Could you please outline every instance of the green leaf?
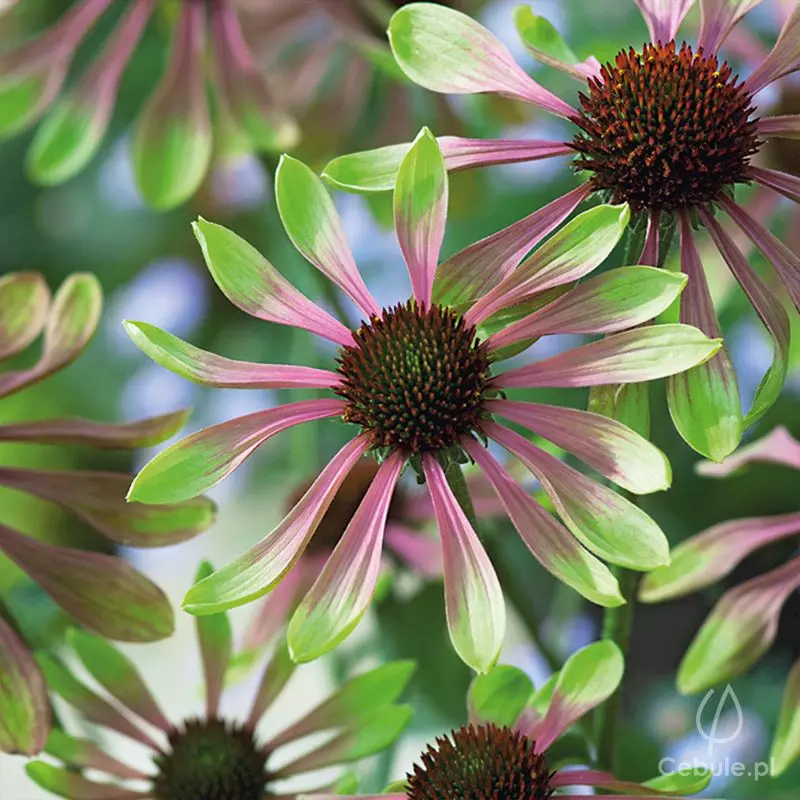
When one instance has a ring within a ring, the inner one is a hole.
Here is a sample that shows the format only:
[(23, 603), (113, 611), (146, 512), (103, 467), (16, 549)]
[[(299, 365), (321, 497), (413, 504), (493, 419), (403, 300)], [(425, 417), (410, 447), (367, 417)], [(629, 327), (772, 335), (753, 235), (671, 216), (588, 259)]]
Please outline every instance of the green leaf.
[(532, 683), (526, 674), (517, 668), (505, 665), (498, 665), (485, 674), (476, 676), (469, 689), (468, 700), (470, 718), (480, 723), (490, 722), (500, 726), (511, 727), (519, 718), (534, 690)]

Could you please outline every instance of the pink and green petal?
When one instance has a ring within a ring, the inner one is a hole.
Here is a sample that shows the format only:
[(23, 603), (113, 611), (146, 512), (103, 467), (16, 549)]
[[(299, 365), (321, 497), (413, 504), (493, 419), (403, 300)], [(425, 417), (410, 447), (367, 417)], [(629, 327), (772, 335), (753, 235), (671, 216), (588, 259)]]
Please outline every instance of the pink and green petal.
[(29, 778), (38, 786), (51, 793), (68, 800), (137, 800), (147, 800), (147, 795), (142, 792), (123, 788), (117, 785), (92, 781), (75, 772), (65, 768), (57, 767), (43, 761), (33, 761), (26, 765), (26, 772)]
[(250, 602), (264, 595), (280, 582), (299, 559), (347, 475), (370, 446), (367, 436), (359, 436), (348, 443), (335, 455), (301, 499), (278, 526), (261, 541), (233, 562), (196, 584), (187, 594), (184, 600), (184, 608), (190, 613), (199, 615), (212, 614)]
[(592, 386), (589, 391), (588, 407), (590, 411), (616, 420), (645, 438), (650, 437), (650, 414), (649, 383), (632, 383), (630, 384), (611, 384)]
[(124, 780), (147, 780), (147, 775), (110, 756), (91, 740), (72, 737), (60, 729), (56, 728), (51, 731), (47, 739), (45, 750), (48, 754), (61, 761), (68, 766), (72, 768), (97, 770)]
[(84, 720), (121, 734), (154, 750), (159, 750), (158, 745), (142, 730), (114, 706), (76, 679), (64, 665), (49, 654), (39, 653), (36, 658), (46, 680), (49, 690), (60, 697), (77, 711)]
[(171, 727), (132, 661), (117, 648), (107, 640), (78, 629), (72, 629), (69, 634), (69, 641), (87, 671), (106, 691), (126, 708), (141, 718), (164, 731), (168, 731)]
[(465, 440), (463, 444), (467, 452), (482, 469), (499, 495), (514, 526), (533, 555), (549, 572), (591, 601), (606, 607), (615, 607), (624, 603), (617, 581), (605, 565), (585, 550), (565, 528), (537, 503), (519, 483), (507, 473), (488, 451), (474, 440)]
[(46, 683), (30, 652), (22, 640), (6, 621), (0, 617), (0, 752), (32, 756), (38, 754), (44, 748), (50, 726), (51, 718)]
[(760, 4), (763, 0), (699, 0), (701, 15), (701, 26), (698, 39), (698, 46), (708, 53), (716, 53), (736, 24), (752, 9)]
[(281, 694), (292, 676), (296, 668), (296, 663), (292, 660), (285, 640), (281, 640), (275, 649), (264, 670), (247, 723), (250, 728), (255, 729), (264, 714)]
[[(736, 449), (742, 437), (743, 423), (740, 395), (735, 371), (724, 346), (713, 358), (680, 374), (669, 376), (667, 380), (667, 399), (671, 418), (680, 435), (696, 452), (715, 461), (721, 461)], [(681, 268), (688, 280), (688, 286), (681, 299), (680, 310), (680, 322), (695, 327), (711, 338), (720, 338), (721, 334), (707, 280), (694, 239), (690, 220), (686, 214), (680, 214), (680, 239)]]
[(106, 637), (120, 641), (145, 642), (167, 638), (174, 630), (173, 612), (168, 599), (159, 588), (121, 559), (106, 555), (59, 547), (34, 540), (0, 525), (0, 549), (63, 608), (87, 627)]
[(795, 665), (790, 674), (785, 693), (777, 729), (772, 747), (770, 760), (772, 777), (777, 777), (785, 772), (800, 756), (800, 660)]
[(183, 439), (160, 453), (140, 471), (130, 488), (128, 499), (150, 504), (178, 502), (196, 497), (207, 491), (229, 475), (247, 459), (258, 447), (277, 434), (302, 423), (341, 415), (344, 408), (343, 401), (336, 399), (315, 399), (257, 412), (206, 428)]
[(222, 292), (232, 303), (250, 315), (266, 321), (304, 329), (344, 346), (352, 344), (352, 335), (348, 329), (292, 286), (255, 248), (226, 228), (199, 218), (193, 225), (193, 230), (202, 250), (209, 271)]
[(132, 144), (132, 156), (136, 183), (144, 199), (157, 210), (167, 210), (180, 205), (190, 198), (199, 187), (206, 175), (212, 152), (212, 128), (206, 94), (204, 70), (205, 40), (205, 10), (200, 4), (188, 3), (181, 6), (181, 13), (174, 35), (171, 61), (165, 74), (137, 121)]
[(694, 4), (695, 0), (635, 0), (647, 24), (652, 42), (666, 44), (676, 38), (678, 30), (687, 13)]
[(655, 570), (646, 576), (640, 587), (640, 599), (646, 602), (658, 602), (683, 596), (714, 584), (731, 573), (745, 558), (763, 546), (800, 533), (800, 511), (790, 514), (748, 518), (723, 522), (683, 542), (672, 551), (672, 564)]
[(558, 116), (571, 119), (577, 113), (571, 106), (536, 83), (517, 65), (508, 49), (483, 26), (463, 13), (432, 3), (410, 3), (395, 13), (390, 21), (388, 36), (397, 63), (411, 80), (432, 91), (455, 94), (494, 92), (533, 104)]
[(713, 776), (710, 770), (702, 768), (664, 775), (642, 784), (616, 779), (613, 775), (596, 770), (582, 769), (561, 771), (551, 779), (551, 786), (558, 788), (573, 786), (589, 786), (604, 789), (610, 792), (619, 792), (627, 800), (643, 800), (655, 797), (673, 797), (677, 795), (695, 794), (704, 791), (710, 783)]
[(163, 330), (144, 322), (124, 321), (126, 331), (134, 343), (155, 362), (186, 379), (205, 386), (229, 388), (281, 389), (300, 388), (332, 388), (338, 384), (339, 378), (335, 373), (325, 370), (302, 366), (265, 364), (229, 359), (196, 347)]
[(98, 324), (102, 305), (102, 293), (97, 277), (84, 273), (76, 273), (65, 280), (58, 290), (50, 307), (44, 330), (44, 340), (41, 356), (34, 366), (26, 370), (0, 373), (0, 397), (10, 394), (46, 377), (69, 364), (79, 355), (90, 339)]
[(24, 350), (36, 339), (46, 322), (50, 300), (50, 293), (46, 283), (40, 274), (32, 272), (16, 272), (0, 278), (0, 362)]
[(760, 119), (757, 124), (757, 129), (759, 136), (767, 138), (774, 137), (779, 138), (800, 139), (800, 115), (784, 115), (786, 116), (765, 117)]
[(404, 157), (399, 169), (393, 198), (395, 229), (411, 280), (413, 295), (418, 304), (426, 307), (430, 305), (432, 289), (445, 229), (448, 200), (448, 183), (446, 167), (440, 150), (435, 138), (427, 128), (423, 128)]
[(322, 182), (312, 170), (300, 161), (283, 155), (275, 175), (275, 195), (279, 213), (286, 232), (299, 252), (322, 273), (346, 292), (369, 318), (380, 314), (380, 309), (364, 283), (346, 239), (341, 221), (331, 198)]
[(516, 267), (528, 252), (564, 221), (589, 194), (591, 190), (588, 184), (584, 184), (499, 232), (486, 237), (460, 251), (441, 264), (436, 273), (433, 290), (434, 302), (452, 306), (462, 306), (473, 302), (493, 288)]
[(534, 691), (534, 687), (529, 677), (521, 670), (515, 667), (506, 665), (497, 665), (486, 674), (476, 676), (471, 682), (468, 693), (467, 702), (470, 722), (475, 725), (491, 723), (503, 727), (512, 727), (520, 717)]
[(709, 338), (695, 328), (680, 324), (666, 324), (625, 331), (579, 347), (548, 359), (502, 373), (493, 382), (498, 388), (581, 387), (618, 383), (636, 383), (658, 379), (684, 371), (711, 358), (721, 348), (721, 340)]
[(766, 413), (779, 397), (788, 371), (790, 338), (790, 323), (782, 304), (764, 282), (750, 266), (747, 260), (730, 236), (710, 213), (700, 208), (699, 215), (704, 225), (711, 235), (717, 247), (773, 339), (775, 349), (772, 363), (759, 384), (750, 411), (745, 415), (744, 428), (749, 427)]
[(122, 474), (81, 471), (48, 472), (44, 471), (0, 468), (0, 484), (19, 490), (59, 505), (82, 519), (109, 539), (124, 545), (142, 547), (161, 547), (190, 539), (211, 526), (216, 515), (216, 506), (208, 498), (200, 497), (174, 504), (156, 506), (125, 502), (125, 494), (130, 484), (130, 476)]
[(621, 206), (603, 205), (584, 212), (568, 223), (550, 238), (516, 269), (509, 274), (478, 301), (465, 315), (465, 322), (475, 325), (507, 307), (517, 305), (548, 289), (575, 281), (591, 272), (603, 262), (620, 240), (628, 224), (631, 211), (626, 204)]
[(641, 324), (653, 318), (669, 307), (686, 287), (686, 277), (666, 270), (643, 266), (632, 266), (614, 269), (592, 277), (541, 309), (496, 333), (489, 340), (490, 346), (497, 349), (546, 334), (606, 334), (618, 332)]
[(434, 456), (426, 455), (423, 460), (424, 473), (430, 494), (442, 544), (444, 568), (445, 601), (448, 627), (455, 650), (465, 663), (480, 673), (487, 672), (496, 662), (503, 644), (506, 620), (505, 605), (502, 590), (493, 567), (480, 541), (448, 485), (444, 471)]
[(725, 477), (751, 464), (772, 463), (786, 466), (800, 470), (800, 444), (784, 426), (779, 426), (763, 437), (740, 449), (720, 464), (708, 462), (701, 462), (696, 465), (696, 471), (702, 475), (712, 477)]
[(635, 570), (646, 571), (669, 563), (669, 543), (658, 525), (638, 507), (609, 488), (589, 478), (533, 444), (518, 434), (494, 422), (484, 424), (485, 433), (522, 460), (526, 467), (538, 478), (566, 525), (585, 547), (608, 562)]
[(557, 445), (584, 462), (608, 479), (636, 494), (646, 494), (670, 488), (672, 478), (671, 469), (666, 456), (646, 439), (616, 420), (591, 412), (563, 407), (504, 400), (494, 400), (487, 403), (487, 410), (519, 424)]
[(363, 499), (313, 586), (295, 611), (289, 624), (287, 637), (292, 659), (301, 663), (313, 660), (337, 646), (354, 630), (369, 606), (380, 570), (384, 529), (395, 487), (404, 463), (404, 457), (396, 451), (382, 463)]
[(154, 0), (145, 0), (130, 5), (127, 16), (123, 19), (114, 35), (110, 37), (103, 51), (94, 61), (70, 95), (58, 103), (38, 128), (27, 157), (28, 171), (37, 182), (48, 185), (58, 184), (71, 178), (81, 170), (98, 151), (114, 110), (119, 83), (124, 69), (138, 43), (155, 5)]
[(754, 95), (773, 82), (800, 69), (800, 8), (795, 7), (785, 21), (778, 39), (770, 53), (753, 73), (746, 79), (744, 86), (747, 91)]
[(775, 639), (781, 610), (789, 595), (800, 586), (800, 558), (797, 557), (775, 570), (751, 580), (726, 593), (706, 620), (684, 657), (678, 675), (678, 689), (685, 694), (695, 694), (727, 682), (748, 670), (763, 656)]

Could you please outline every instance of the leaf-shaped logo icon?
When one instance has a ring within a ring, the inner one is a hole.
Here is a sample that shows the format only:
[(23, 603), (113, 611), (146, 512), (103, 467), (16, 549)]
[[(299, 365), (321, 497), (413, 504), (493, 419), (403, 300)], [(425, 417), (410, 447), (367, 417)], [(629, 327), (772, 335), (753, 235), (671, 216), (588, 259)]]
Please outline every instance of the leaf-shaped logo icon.
[[(734, 741), (741, 735), (744, 725), (744, 717), (741, 705), (737, 696), (730, 683), (720, 696), (710, 728), (706, 730), (703, 723), (704, 712), (710, 701), (716, 694), (715, 690), (709, 691), (701, 703), (696, 716), (697, 732), (709, 743), (708, 750), (709, 756), (713, 755), (713, 750), (716, 745), (728, 744)], [(731, 703), (736, 710), (737, 724), (734, 731), (731, 735), (723, 737), (719, 734), (719, 724), (727, 703)]]

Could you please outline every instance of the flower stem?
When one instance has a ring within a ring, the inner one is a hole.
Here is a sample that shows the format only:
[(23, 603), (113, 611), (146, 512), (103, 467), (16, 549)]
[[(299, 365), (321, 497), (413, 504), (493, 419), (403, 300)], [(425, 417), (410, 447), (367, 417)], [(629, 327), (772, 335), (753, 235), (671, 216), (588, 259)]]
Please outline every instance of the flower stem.
[[(603, 620), (603, 639), (609, 639), (617, 644), (626, 660), (629, 653), (639, 576), (638, 572), (619, 568), (617, 572), (621, 592), (626, 601), (625, 605), (606, 609)], [(601, 769), (613, 772), (614, 766), (616, 737), (623, 694), (623, 683), (619, 688), (597, 711), (595, 721), (595, 732), (598, 745), (598, 765)]]

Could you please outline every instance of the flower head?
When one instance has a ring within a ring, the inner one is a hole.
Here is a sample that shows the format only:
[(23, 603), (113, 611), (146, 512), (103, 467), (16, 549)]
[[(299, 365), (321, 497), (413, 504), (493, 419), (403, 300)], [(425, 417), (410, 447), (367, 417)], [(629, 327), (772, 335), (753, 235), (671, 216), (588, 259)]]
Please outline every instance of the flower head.
[[(0, 523), (0, 550), (78, 622), (108, 638), (124, 641), (152, 641), (171, 635), (174, 625), (171, 607), (161, 590), (119, 557), (53, 545)], [(211, 525), (215, 506), (205, 498), (158, 506), (125, 503), (125, 494), (130, 475), (90, 470), (64, 471), (0, 465), (0, 487), (21, 492), (61, 507), (115, 543), (133, 547), (160, 547), (191, 538)], [(36, 273), (14, 273), (0, 278), (0, 361), (4, 362), (25, 351), (43, 331), (43, 347), (38, 361), (31, 367), (0, 372), (0, 400), (47, 378), (77, 358), (92, 336), (99, 319), (102, 302), (100, 286), (92, 275), (76, 274), (66, 280), (52, 299), (44, 279)], [(49, 725), (48, 705), (42, 701), (42, 681), (32, 657), (10, 619), (0, 618), (0, 680), (14, 686), (13, 692), (0, 694), (0, 716), (13, 722), (0, 726), (0, 750), (34, 753), (42, 749)], [(188, 413), (183, 411), (118, 426), (76, 418), (40, 419), (0, 423), (0, 441), (21, 444), (78, 445), (106, 449), (131, 449), (158, 444), (180, 430)]]
[[(409, 707), (395, 703), (413, 673), (413, 662), (392, 662), (348, 679), (334, 694), (283, 730), (266, 729), (261, 719), (285, 689), (295, 670), (284, 643), (279, 644), (263, 669), (250, 712), (244, 720), (219, 715), (220, 700), (233, 649), (230, 623), (224, 614), (197, 619), (197, 635), (205, 682), (205, 713), (173, 723), (164, 714), (132, 662), (105, 639), (74, 630), (70, 642), (83, 667), (106, 694), (124, 708), (124, 713), (73, 675), (62, 662), (48, 655), (39, 657), (50, 691), (72, 706), (84, 721), (96, 724), (146, 746), (152, 753), (152, 768), (148, 771), (138, 770), (114, 758), (92, 742), (74, 738), (63, 730), (54, 730), (47, 742), (47, 753), (64, 763), (63, 767), (36, 760), (28, 765), (28, 774), (39, 786), (69, 800), (106, 796), (160, 800), (261, 800), (266, 797), (296, 797), (279, 793), (281, 781), (330, 767), (354, 762), (387, 748), (402, 732), (412, 717)], [(307, 737), (327, 733), (327, 739), (313, 749), (287, 762), (285, 748)], [(89, 768), (109, 776), (102, 783), (82, 776), (76, 769)], [(147, 783), (146, 791), (139, 791), (130, 782)], [(202, 565), (198, 576), (210, 574), (210, 567)], [(316, 791), (332, 790), (336, 784), (319, 787)]]
[[(580, 786), (604, 789), (615, 797), (625, 796), (632, 800), (699, 793), (709, 784), (712, 775), (706, 770), (686, 771), (640, 784), (618, 780), (612, 775), (596, 769), (560, 769), (551, 747), (567, 729), (614, 693), (622, 678), (624, 663), (619, 648), (609, 640), (587, 646), (568, 659), (563, 668), (537, 691), (525, 673), (510, 666), (498, 666), (473, 681), (468, 697), (469, 723), (438, 738), (421, 755), (404, 780), (393, 784), (381, 797), (392, 800), (550, 800), (559, 791), (570, 797), (577, 796)], [(333, 800), (333, 795), (304, 795), (300, 800)], [(351, 795), (345, 800), (359, 800)]]
[[(800, 558), (796, 555), (772, 571), (749, 580), (724, 594), (702, 627), (683, 659), (678, 678), (679, 687), (683, 693), (698, 693), (730, 681), (753, 666), (775, 641), (782, 606), (800, 586)], [(683, 596), (709, 586), (726, 577), (752, 553), (775, 542), (795, 540), (800, 531), (800, 514), (800, 510), (786, 514), (731, 520), (714, 526), (674, 548), (672, 565), (654, 571), (642, 582), (640, 594), (644, 602), (658, 602)], [(711, 477), (724, 477), (752, 464), (773, 463), (800, 470), (800, 444), (781, 426), (767, 436), (743, 448), (721, 464), (701, 462), (697, 471)], [(783, 772), (800, 756), (800, 666), (798, 662), (789, 680), (783, 712), (773, 747), (771, 764), (774, 775)]]
[[(682, 270), (690, 279), (681, 301), (681, 321), (698, 327), (710, 336), (719, 336), (719, 327), (696, 241), (699, 229), (705, 228), (774, 340), (776, 354), (747, 414), (743, 416), (735, 372), (725, 352), (666, 383), (671, 416), (684, 440), (705, 457), (720, 461), (737, 447), (744, 429), (759, 419), (777, 399), (787, 372), (790, 322), (780, 301), (750, 265), (734, 239), (716, 217), (723, 211), (746, 238), (766, 256), (795, 307), (800, 310), (800, 259), (734, 199), (736, 185), (755, 183), (800, 203), (800, 182), (795, 175), (750, 163), (769, 141), (798, 138), (800, 115), (763, 116), (758, 92), (800, 68), (800, 8), (791, 11), (773, 48), (744, 80), (740, 80), (720, 52), (733, 28), (761, 0), (700, 0), (702, 23), (696, 45), (681, 41), (677, 31), (695, 0), (636, 0), (648, 25), (652, 40), (639, 47), (626, 44), (613, 63), (602, 65), (592, 57), (581, 63), (551, 25), (523, 5), (514, 14), (518, 32), (533, 57), (574, 77), (582, 86), (575, 107), (538, 84), (515, 63), (509, 51), (487, 30), (465, 14), (430, 3), (410, 3), (395, 13), (388, 29), (395, 60), (410, 79), (435, 92), (456, 94), (493, 93), (522, 100), (573, 123), (576, 131), (569, 142), (538, 140), (481, 140), (442, 136), (440, 143), (449, 171), (571, 155), (585, 183), (560, 200), (579, 202), (596, 193), (613, 202), (630, 204), (642, 242), (638, 263), (662, 265), (677, 226)], [(358, 191), (379, 191), (392, 187), (405, 144), (339, 157), (326, 166), (325, 177), (338, 187)], [(500, 242), (525, 246), (524, 233), (535, 234), (545, 209), (486, 239), (486, 265), (502, 271), (520, 252), (495, 246)]]
[[(461, 461), (472, 459), (486, 475), (530, 550), (548, 570), (595, 602), (611, 606), (623, 602), (614, 576), (597, 557), (643, 571), (665, 562), (668, 547), (660, 528), (632, 503), (565, 464), (494, 419), (500, 415), (550, 439), (622, 486), (642, 494), (666, 488), (671, 478), (661, 451), (619, 423), (590, 413), (507, 400), (498, 391), (516, 387), (579, 386), (647, 380), (678, 372), (710, 357), (720, 346), (693, 328), (678, 324), (626, 330), (669, 306), (684, 285), (682, 277), (646, 267), (611, 271), (574, 286), (575, 282), (595, 269), (618, 242), (630, 217), (626, 206), (599, 206), (574, 220), (518, 267), (504, 275), (488, 271), (471, 247), (438, 266), (447, 208), (447, 173), (434, 136), (424, 130), (402, 160), (395, 195), (395, 226), (412, 285), (412, 298), (386, 310), (378, 307), (356, 267), (335, 208), (321, 181), (302, 163), (285, 157), (277, 171), (276, 196), (284, 226), (298, 250), (357, 304), (364, 317), (354, 332), (301, 294), (251, 246), (222, 227), (199, 219), (194, 228), (213, 278), (232, 302), (260, 319), (310, 330), (340, 348), (335, 372), (302, 366), (252, 364), (207, 353), (145, 323), (126, 323), (130, 336), (152, 358), (181, 375), (210, 386), (326, 388), (332, 396), (265, 410), (196, 433), (157, 456), (135, 479), (129, 497), (146, 503), (192, 497), (224, 478), (265, 441), (291, 425), (331, 417), (347, 423), (351, 437), (276, 529), (246, 554), (193, 588), (184, 603), (192, 613), (206, 614), (254, 600), (277, 586), (303, 554), (346, 477), (370, 450), (381, 464), (334, 552), (289, 623), (289, 644), (294, 658), (308, 661), (334, 646), (351, 632), (367, 608), (378, 576), (387, 513), (402, 470), (408, 462), (426, 482), (441, 538), (447, 617), (454, 646), (466, 662), (483, 671), (498, 657), (506, 619), (499, 582), (472, 525), (453, 492)], [(543, 335), (564, 332), (615, 334), (546, 360), (499, 372), (502, 359)], [(515, 481), (483, 444), (489, 437), (520, 458), (551, 495), (565, 526), (555, 520)], [(559, 203), (540, 239), (567, 213)], [(474, 303), (477, 285), (486, 292)]]

